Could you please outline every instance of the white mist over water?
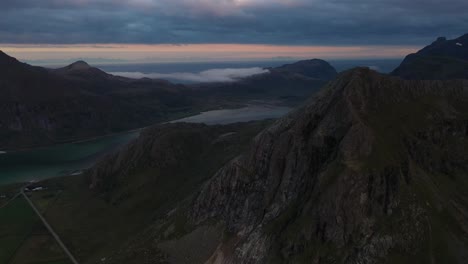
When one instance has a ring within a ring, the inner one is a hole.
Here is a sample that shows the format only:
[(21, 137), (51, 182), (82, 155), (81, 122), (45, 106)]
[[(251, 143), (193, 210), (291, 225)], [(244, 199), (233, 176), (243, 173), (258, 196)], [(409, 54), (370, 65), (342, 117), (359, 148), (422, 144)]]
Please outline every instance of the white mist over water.
[(248, 77), (253, 75), (265, 73), (269, 72), (268, 70), (258, 67), (253, 67), (249, 68), (233, 68), (215, 69), (211, 69), (203, 71), (197, 73), (189, 72), (159, 73), (125, 72), (110, 72), (110, 74), (131, 78), (144, 78), (163, 79), (176, 80), (186, 82), (202, 83), (207, 82), (232, 82), (242, 78)]
[[(287, 60), (281, 61), (279, 60), (271, 61), (229, 62), (230, 61), (212, 63), (208, 62), (192, 63), (160, 63), (138, 64), (97, 65), (96, 66), (111, 74), (132, 78), (148, 78), (165, 79), (175, 83), (184, 83), (188, 84), (192, 83), (209, 82), (227, 82), (257, 74), (269, 72), (264, 68), (275, 67), (296, 62), (296, 60)], [(401, 62), (402, 59), (368, 59), (364, 60), (332, 60), (328, 62), (339, 72), (353, 68), (358, 66), (363, 67), (370, 67), (382, 73), (388, 73), (395, 69)]]
[(201, 114), (189, 117), (173, 121), (171, 123), (181, 122), (194, 123), (203, 123), (208, 125), (219, 124), (227, 124), (239, 122), (244, 122), (249, 121), (270, 119), (274, 118), (278, 118), (285, 115), (293, 109), (286, 107), (279, 106), (257, 105), (250, 105), (244, 108), (234, 109), (229, 109), (215, 110), (199, 113)]

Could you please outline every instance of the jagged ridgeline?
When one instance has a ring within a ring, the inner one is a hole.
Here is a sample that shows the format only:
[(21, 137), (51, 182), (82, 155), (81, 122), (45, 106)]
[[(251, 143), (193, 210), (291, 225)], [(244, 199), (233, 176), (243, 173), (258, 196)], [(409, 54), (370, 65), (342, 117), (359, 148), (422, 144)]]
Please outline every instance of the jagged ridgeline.
[(408, 55), (397, 69), (392, 72), (392, 75), (399, 76), (405, 79), (424, 79), (428, 80), (447, 79), (455, 79), (459, 78), (468, 79), (468, 34), (466, 34), (453, 40), (448, 40), (444, 37), (440, 37), (430, 45), (425, 47), (416, 53)]
[[(104, 254), (108, 263), (457, 263), (465, 263), (468, 249), (468, 81), (407, 81), (379, 74), (366, 68), (358, 68), (343, 73), (301, 108), (272, 124), (257, 135), (247, 148), (248, 139), (259, 126), (254, 123), (243, 127), (169, 125), (152, 128), (130, 146), (102, 161), (82, 178), (69, 179), (62, 183), (63, 194), (48, 211), (49, 218), (58, 223), (67, 223), (62, 231), (81, 259), (90, 263), (98, 262)], [(88, 247), (85, 241), (100, 241)]]

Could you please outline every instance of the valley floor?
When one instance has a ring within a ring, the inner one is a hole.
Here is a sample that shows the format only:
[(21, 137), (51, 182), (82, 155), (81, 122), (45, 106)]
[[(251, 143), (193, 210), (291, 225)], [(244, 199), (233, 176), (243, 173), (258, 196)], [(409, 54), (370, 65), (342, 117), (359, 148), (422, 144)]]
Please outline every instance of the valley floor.
[(72, 262), (40, 219), (32, 207), (33, 203), (28, 203), (28, 196), (23, 192), (22, 189), (16, 189), (16, 195), (9, 190), (12, 197), (8, 199), (5, 196), (0, 202), (0, 263), (9, 264), (72, 264), (77, 262)]

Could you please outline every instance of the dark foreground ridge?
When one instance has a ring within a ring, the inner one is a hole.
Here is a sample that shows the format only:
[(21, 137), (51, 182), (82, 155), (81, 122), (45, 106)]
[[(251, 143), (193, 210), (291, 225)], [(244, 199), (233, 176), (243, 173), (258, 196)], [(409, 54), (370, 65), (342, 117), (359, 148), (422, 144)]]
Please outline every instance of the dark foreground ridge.
[(221, 259), (225, 263), (390, 263), (397, 259), (427, 263), (463, 263), (468, 251), (468, 197), (465, 191), (468, 186), (468, 81), (432, 82), (404, 81), (383, 76), (368, 69), (360, 68), (344, 73), (304, 108), (279, 121), (258, 135), (248, 154), (239, 157), (223, 168), (202, 189), (192, 205), (190, 216), (192, 223), (201, 224), (216, 218), (226, 225), (226, 229), (230, 234), (213, 255), (212, 260)]

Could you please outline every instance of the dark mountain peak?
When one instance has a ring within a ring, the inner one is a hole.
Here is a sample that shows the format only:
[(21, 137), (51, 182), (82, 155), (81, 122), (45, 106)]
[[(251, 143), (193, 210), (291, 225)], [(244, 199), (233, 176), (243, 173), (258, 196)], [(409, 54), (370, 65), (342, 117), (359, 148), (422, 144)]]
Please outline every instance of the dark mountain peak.
[(321, 59), (313, 58), (315, 59), (301, 60), (297, 62), (291, 64), (294, 65), (311, 65), (309, 66), (316, 65), (328, 65), (330, 64), (326, 61)]
[[(465, 34), (462, 36), (456, 39), (456, 41), (459, 41), (468, 42), (468, 33), (466, 34)], [(468, 43), (467, 44), (468, 46)]]
[(309, 60), (303, 60), (290, 64), (286, 64), (282, 66), (271, 69), (270, 70), (274, 72), (282, 72), (282, 73), (286, 72), (296, 74), (300, 74), (310, 78), (321, 79), (327, 80), (332, 79), (338, 74), (335, 68), (331, 66), (328, 62), (320, 59), (311, 59)]
[(444, 57), (456, 59), (468, 60), (468, 34), (459, 37), (455, 39), (448, 40), (444, 37), (440, 37), (434, 42), (430, 45), (420, 50), (415, 54), (423, 55)]
[(434, 43), (439, 43), (447, 41), (447, 38), (445, 37), (438, 37)]
[(83, 78), (87, 79), (92, 77), (93, 78), (107, 79), (110, 75), (103, 71), (95, 67), (90, 66), (87, 62), (81, 60), (73, 63), (65, 67), (54, 70), (54, 72), (62, 75), (66, 75), (75, 77), (83, 79)]
[[(282, 251), (293, 264), (295, 259), (336, 259), (337, 254), (347, 256), (346, 263), (379, 263), (397, 249), (405, 256), (414, 256), (413, 250), (426, 250), (425, 244), (418, 243), (419, 237), (428, 237), (447, 228), (465, 227), (468, 220), (460, 212), (466, 211), (466, 204), (458, 203), (451, 192), (429, 187), (432, 182), (444, 181), (457, 195), (461, 195), (460, 181), (450, 179), (458, 167), (466, 162), (466, 149), (457, 146), (466, 136), (466, 116), (455, 116), (450, 112), (466, 113), (465, 101), (468, 94), (460, 92), (463, 82), (407, 81), (379, 74), (367, 68), (356, 68), (342, 73), (304, 107), (278, 121), (256, 137), (249, 152), (235, 159), (218, 171), (196, 196), (191, 213), (192, 222), (201, 224), (213, 219), (220, 220), (230, 232), (239, 236), (218, 248), (236, 243), (231, 252), (248, 248), (249, 255), (222, 255), (227, 263), (273, 263), (271, 256)], [(430, 215), (432, 201), (447, 210), (454, 222)], [(445, 253), (454, 259), (466, 253), (454, 250)], [(334, 249), (329, 251), (314, 250), (326, 246)], [(441, 239), (442, 245), (451, 239), (460, 240), (451, 237)], [(307, 250), (295, 250), (312, 244), (315, 245)], [(385, 244), (386, 250), (373, 250)], [(389, 233), (382, 226), (395, 228)], [(433, 225), (438, 221), (447, 221), (440, 225)], [(439, 101), (427, 101), (428, 96)], [(427, 197), (438, 197), (428, 202)], [(428, 217), (419, 217), (416, 212)], [(432, 153), (444, 153), (439, 156)]]
[(0, 64), (5, 64), (16, 63), (14, 62), (18, 63), (19, 61), (13, 57), (12, 57), (5, 53), (1, 50), (0, 51)]
[(468, 38), (468, 33), (465, 33), (465, 34), (460, 37), (462, 38)]
[(10, 57), (8, 55), (1, 50), (0, 51), (0, 58)]
[[(352, 75), (360, 76), (368, 74), (377, 75), (375, 76), (380, 76), (380, 75), (377, 71), (373, 70), (370, 67), (360, 66), (359, 67), (355, 67), (344, 72), (348, 72), (354, 74)], [(340, 76), (342, 76), (341, 74)]]
[(378, 78), (382, 77), (382, 75), (376, 71), (368, 67), (357, 67), (344, 71), (337, 75), (336, 80), (347, 83), (348, 85), (354, 81), (362, 81), (374, 78)]
[(468, 33), (462, 36), (448, 41), (445, 37), (439, 37), (436, 41), (420, 50), (416, 53), (408, 55), (397, 69), (393, 70), (392, 74), (407, 79), (428, 79), (432, 80), (437, 79), (447, 79), (468, 78)]
[(70, 70), (88, 70), (92, 68), (87, 62), (81, 60), (73, 63), (66, 67), (67, 68)]
[(316, 58), (312, 59), (306, 60), (301, 60), (290, 64), (286, 64), (279, 67), (276, 68), (278, 69), (287, 69), (299, 66), (304, 67), (323, 67), (332, 66), (326, 61), (321, 59), (317, 59)]

